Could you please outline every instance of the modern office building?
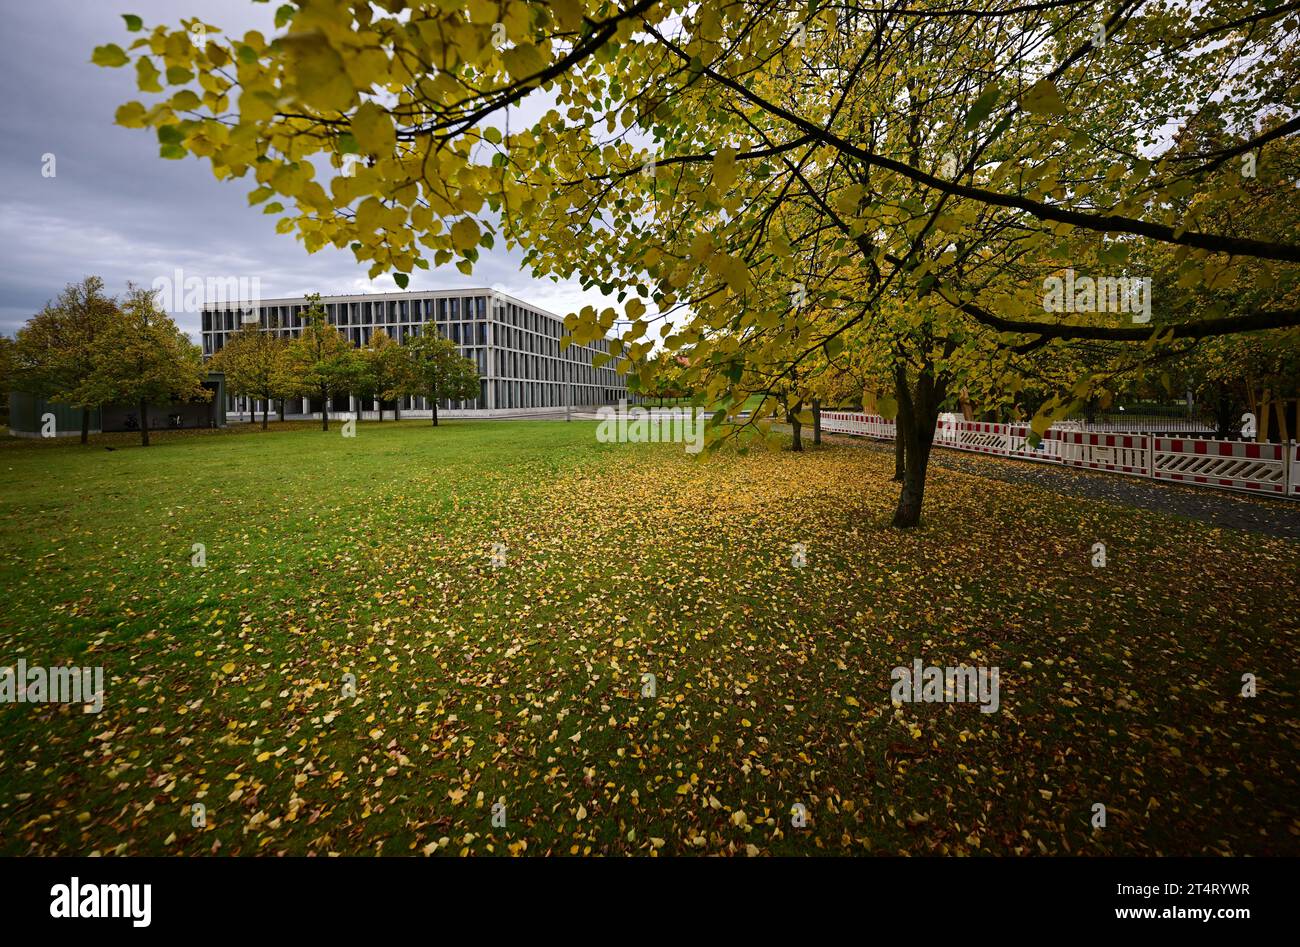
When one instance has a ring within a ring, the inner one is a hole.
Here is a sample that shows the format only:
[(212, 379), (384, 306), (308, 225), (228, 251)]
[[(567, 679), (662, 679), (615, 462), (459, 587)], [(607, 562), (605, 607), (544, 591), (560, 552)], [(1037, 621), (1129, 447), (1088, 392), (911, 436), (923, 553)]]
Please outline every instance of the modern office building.
[[(592, 362), (597, 352), (609, 353), (609, 339), (591, 345), (560, 347), (565, 331), (561, 317), (489, 288), (451, 291), (419, 291), (320, 297), (329, 322), (357, 346), (364, 346), (378, 328), (399, 342), (433, 328), (457, 344), (462, 355), (476, 362), (481, 380), (479, 398), (464, 402), (442, 402), (439, 415), (500, 416), (527, 414), (573, 406), (588, 407), (616, 403), (627, 396), (626, 379), (609, 364), (597, 367)], [(257, 322), (264, 330), (295, 338), (302, 333), (308, 302), (302, 298), (264, 299), (242, 310), (235, 304), (205, 307), (202, 313), (202, 348), (205, 358), (215, 355), (244, 322)], [(355, 396), (339, 394), (329, 407), (330, 414), (376, 416), (378, 407), (372, 399), (361, 405)], [(383, 410), (399, 409), (404, 416), (428, 416), (431, 412), (427, 399), (407, 397), (398, 404), (384, 402)], [(315, 399), (294, 398), (285, 406), (286, 417), (318, 417), (322, 407)], [(249, 405), (245, 399), (228, 396), (227, 418), (246, 417), (250, 407), (260, 413), (260, 404)]]

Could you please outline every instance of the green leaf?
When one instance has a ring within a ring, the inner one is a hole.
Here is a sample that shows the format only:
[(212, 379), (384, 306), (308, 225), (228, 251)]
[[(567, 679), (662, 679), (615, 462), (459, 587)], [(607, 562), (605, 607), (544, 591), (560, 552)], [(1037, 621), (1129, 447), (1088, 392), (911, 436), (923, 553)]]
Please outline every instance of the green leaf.
[(127, 127), (135, 128), (144, 127), (146, 113), (144, 107), (140, 102), (133, 101), (124, 104), (117, 109), (115, 115), (115, 123)]
[(1020, 99), (1021, 106), (1027, 111), (1035, 114), (1062, 115), (1066, 114), (1066, 108), (1053, 81), (1046, 79), (1042, 79), (1035, 83)]
[(474, 248), (480, 238), (480, 230), (474, 219), (469, 217), (464, 217), (451, 227), (450, 235), (454, 247), (463, 254)]
[(159, 72), (152, 62), (148, 57), (142, 56), (136, 61), (137, 85), (141, 91), (152, 92), (163, 92), (162, 87), (159, 81)]
[(171, 107), (174, 111), (194, 111), (199, 109), (202, 103), (197, 94), (188, 89), (182, 89), (173, 96), (170, 103)]
[(525, 79), (541, 71), (547, 64), (546, 58), (540, 49), (531, 43), (524, 42), (512, 47), (504, 51), (501, 58), (511, 78), (517, 81)]
[(710, 259), (708, 265), (710, 270), (722, 278), (733, 292), (738, 293), (742, 292), (747, 288), (749, 281), (748, 270), (744, 261), (738, 257), (727, 254), (718, 254)]
[(391, 154), (396, 146), (396, 132), (391, 118), (384, 109), (372, 102), (366, 102), (359, 107), (352, 118), (352, 132), (359, 147), (366, 153), (381, 156)]
[(724, 192), (730, 189), (736, 178), (737, 149), (733, 147), (722, 147), (715, 153), (713, 164), (714, 183), (720, 190)]
[(965, 124), (966, 130), (973, 130), (987, 118), (1000, 99), (1001, 90), (998, 84), (994, 82), (989, 84), (980, 94), (967, 113)]
[(577, 0), (553, 0), (548, 5), (552, 14), (560, 28), (567, 31), (575, 30), (581, 25), (583, 13), (583, 4)]
[(127, 30), (133, 32), (139, 31), (143, 25), (141, 17), (131, 14), (123, 14), (122, 17), (125, 22)]
[[(341, 56), (319, 30), (311, 33), (292, 33), (278, 39), (289, 57), (295, 81), (294, 88), (300, 100), (311, 107), (330, 112), (342, 112), (356, 104), (356, 90)], [(239, 46), (239, 61), (252, 66), (257, 60), (257, 52), (252, 47)]]
[(117, 44), (108, 44), (94, 48), (92, 55), (92, 63), (101, 66), (114, 68), (126, 65), (130, 61), (124, 51)]
[(407, 273), (393, 273), (393, 278), (398, 287), (402, 289), (406, 289), (409, 282), (409, 276)]

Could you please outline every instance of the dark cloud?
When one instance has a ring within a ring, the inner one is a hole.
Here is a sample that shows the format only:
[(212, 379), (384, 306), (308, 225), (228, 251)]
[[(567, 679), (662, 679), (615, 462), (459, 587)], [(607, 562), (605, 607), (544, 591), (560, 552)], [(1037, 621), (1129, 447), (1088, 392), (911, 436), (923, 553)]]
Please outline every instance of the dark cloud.
[[(162, 161), (152, 133), (113, 125), (115, 107), (138, 96), (132, 68), (105, 69), (90, 64), (92, 48), (107, 42), (128, 43), (120, 12), (138, 13), (148, 25), (194, 15), (229, 32), (258, 28), (271, 33), (274, 5), (238, 0), (126, 0), (121, 4), (72, 0), (44, 0), (6, 7), (6, 30), (10, 40), (0, 61), (0, 86), (4, 91), (0, 144), (0, 330), (9, 335), (67, 283), (89, 274), (102, 276), (112, 291), (122, 291), (129, 280), (146, 286), (181, 269), (187, 277), (258, 277), (263, 296), (395, 290), (390, 276), (371, 281), (350, 254), (328, 249), (309, 256), (293, 238), (274, 233), (273, 219), (246, 205), (247, 182), (217, 182), (204, 161)], [(450, 267), (413, 274), (410, 289), (493, 286), (562, 314), (587, 303), (608, 304), (575, 284), (535, 280), (520, 268), (518, 256), (499, 249), (483, 255), (471, 278)], [(181, 327), (196, 337), (198, 319), (194, 313), (175, 312)], [(54, 155), (55, 177), (42, 177), (44, 155)]]

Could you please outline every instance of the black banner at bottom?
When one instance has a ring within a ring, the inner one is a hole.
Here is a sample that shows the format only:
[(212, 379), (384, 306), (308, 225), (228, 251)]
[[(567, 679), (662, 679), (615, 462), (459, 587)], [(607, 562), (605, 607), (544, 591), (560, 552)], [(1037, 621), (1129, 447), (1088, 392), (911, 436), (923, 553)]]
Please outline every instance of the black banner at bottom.
[(0, 858), (0, 906), (9, 934), (35, 928), (72, 933), (111, 932), (129, 937), (266, 933), (341, 935), (404, 922), (475, 926), (492, 932), (615, 931), (675, 929), (688, 911), (692, 933), (738, 932), (737, 923), (768, 934), (788, 924), (803, 935), (850, 921), (892, 929), (903, 918), (941, 934), (954, 923), (985, 932), (1000, 926), (1043, 931), (1134, 928), (1185, 932), (1191, 926), (1229, 936), (1255, 921), (1284, 922), (1296, 864), (1292, 859), (743, 859), (516, 860), (512, 859), (156, 859)]

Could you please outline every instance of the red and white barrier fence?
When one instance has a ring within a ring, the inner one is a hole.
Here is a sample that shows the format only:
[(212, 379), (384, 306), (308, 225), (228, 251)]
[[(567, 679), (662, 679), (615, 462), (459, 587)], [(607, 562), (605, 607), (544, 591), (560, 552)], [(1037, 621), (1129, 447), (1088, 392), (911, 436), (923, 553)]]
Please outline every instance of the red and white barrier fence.
[(1144, 434), (1103, 434), (1075, 431), (1049, 432), (1058, 443), (1059, 460), (1064, 464), (1082, 468), (1140, 475), (1148, 475), (1148, 465), (1151, 437)]
[(821, 426), (823, 431), (830, 433), (840, 433), (871, 437), (877, 439), (892, 440), (896, 433), (896, 423), (879, 416), (848, 412), (829, 412), (823, 411), (821, 415)]
[(1151, 477), (1155, 478), (1281, 495), (1286, 495), (1288, 477), (1287, 446), (1278, 444), (1156, 437), (1154, 443)]
[[(1300, 499), (1300, 445), (1294, 441), (1287, 445), (1181, 437), (1160, 437), (1145, 433), (1100, 433), (1081, 431), (1068, 424), (1050, 428), (1036, 446), (1029, 446), (1030, 425), (965, 421), (955, 414), (943, 414), (936, 425), (933, 442), (937, 446), (993, 455), (1061, 464), (1078, 468), (1148, 477), (1153, 479)], [(877, 416), (851, 412), (822, 412), (822, 431), (892, 440), (896, 433), (896, 423)]]

